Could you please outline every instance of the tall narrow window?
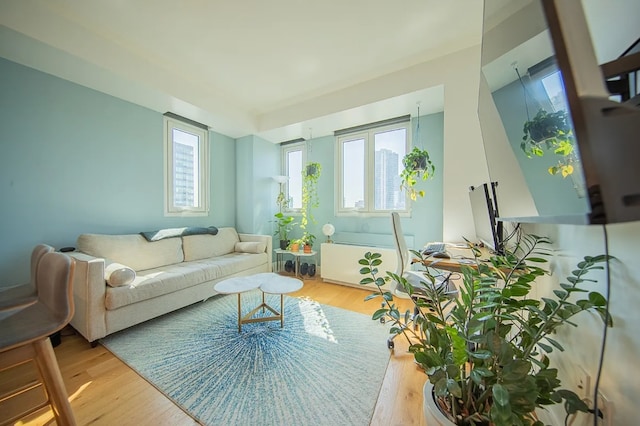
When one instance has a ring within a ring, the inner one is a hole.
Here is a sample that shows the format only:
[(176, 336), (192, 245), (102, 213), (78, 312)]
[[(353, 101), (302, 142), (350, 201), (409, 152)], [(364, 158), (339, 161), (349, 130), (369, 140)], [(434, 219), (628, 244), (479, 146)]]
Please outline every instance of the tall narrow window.
[(209, 210), (209, 178), (208, 133), (207, 129), (190, 124), (172, 117), (164, 116), (165, 160), (165, 216), (198, 216), (207, 215)]
[(291, 200), (288, 210), (299, 210), (302, 206), (302, 169), (305, 162), (305, 157), (304, 142), (289, 144), (283, 145), (282, 149), (284, 174), (288, 177), (286, 188), (286, 194), (289, 200)]
[(359, 213), (380, 214), (386, 214), (390, 211), (407, 212), (406, 194), (400, 189), (400, 172), (402, 168), (402, 159), (407, 151), (409, 131), (409, 119), (403, 122), (379, 126), (373, 126), (367, 129), (339, 135), (336, 140), (339, 160), (339, 187), (337, 205), (339, 214)]

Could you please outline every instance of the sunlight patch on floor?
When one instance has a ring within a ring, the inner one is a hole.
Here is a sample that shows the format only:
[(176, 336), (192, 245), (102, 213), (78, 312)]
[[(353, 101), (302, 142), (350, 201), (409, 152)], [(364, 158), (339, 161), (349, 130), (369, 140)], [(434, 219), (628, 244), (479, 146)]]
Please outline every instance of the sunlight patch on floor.
[(338, 343), (320, 304), (317, 302), (307, 297), (301, 297), (297, 303), (304, 321), (304, 327), (306, 332), (310, 334), (324, 339), (333, 343)]

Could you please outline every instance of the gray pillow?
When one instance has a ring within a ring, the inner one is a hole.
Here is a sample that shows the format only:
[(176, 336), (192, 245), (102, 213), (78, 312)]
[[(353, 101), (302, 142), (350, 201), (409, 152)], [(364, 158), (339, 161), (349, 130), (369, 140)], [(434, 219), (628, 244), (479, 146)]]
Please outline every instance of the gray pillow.
[(152, 242), (167, 238), (179, 237), (184, 236), (206, 234), (215, 235), (218, 233), (218, 229), (213, 226), (208, 227), (193, 227), (171, 228), (153, 231), (148, 231), (139, 233), (148, 241)]

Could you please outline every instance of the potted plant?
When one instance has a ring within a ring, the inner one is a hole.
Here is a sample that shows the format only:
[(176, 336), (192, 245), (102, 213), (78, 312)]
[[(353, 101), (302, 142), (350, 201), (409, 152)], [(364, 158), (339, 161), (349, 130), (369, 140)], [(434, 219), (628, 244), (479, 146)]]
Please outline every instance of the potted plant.
[[(592, 280), (584, 276), (594, 269), (604, 269), (599, 265), (607, 260), (607, 256), (585, 257), (552, 297), (535, 298), (530, 292), (537, 278), (548, 273), (541, 266), (545, 261), (547, 238), (527, 235), (519, 237), (514, 249), (506, 254), (493, 256), (488, 264), (478, 260), (479, 253), (473, 248), (476, 261), (474, 266), (461, 266), (463, 278), (458, 298), (448, 299), (436, 289), (427, 290), (426, 298), (414, 298), (415, 316), (408, 310), (403, 316), (394, 304), (392, 294), (380, 288), (387, 280), (394, 280), (410, 294), (414, 294), (414, 288), (403, 278), (388, 271), (385, 277), (379, 276), (380, 254), (368, 252), (359, 262), (362, 266), (360, 273), (367, 276), (360, 284), (375, 284), (378, 290), (366, 299), (382, 298), (382, 307), (373, 313), (373, 319), (391, 321), (391, 334), (406, 336), (410, 343), (409, 350), (428, 376), (424, 399), (438, 406), (451, 425), (541, 425), (534, 414), (536, 408), (563, 402), (568, 413), (588, 410), (586, 404), (572, 391), (560, 388), (557, 369), (552, 368), (548, 355), (554, 349), (563, 350), (561, 344), (552, 338), (553, 333), (564, 324), (575, 325), (570, 318), (582, 311), (596, 311), (609, 326), (613, 324), (607, 312), (605, 298), (599, 293), (582, 288)], [(424, 285), (429, 289), (428, 283), (432, 278), (427, 272)], [(424, 260), (420, 252), (413, 252), (418, 259)]]
[(288, 250), (295, 252), (299, 251), (301, 243), (302, 245), (303, 243), (301, 239), (293, 239), (295, 240), (291, 240), (288, 247), (287, 246)]
[(545, 109), (540, 109), (532, 120), (526, 121), (523, 128), (523, 135), (520, 147), (528, 158), (541, 157), (545, 154), (545, 149), (553, 152), (561, 157), (556, 165), (549, 167), (548, 172), (553, 175), (560, 174), (564, 177), (572, 174), (574, 170), (574, 165), (578, 160), (574, 150), (574, 137), (572, 128), (568, 119), (567, 111), (561, 110), (556, 112), (548, 113)]
[(301, 239), (302, 243), (303, 245), (304, 243), (304, 249), (303, 249), (305, 253), (309, 253), (312, 251), (312, 247), (314, 243), (316, 238), (315, 235), (305, 232)]
[(426, 180), (434, 175), (435, 167), (431, 161), (428, 152), (415, 146), (403, 159), (403, 164), (404, 168), (400, 174), (401, 180), (401, 188), (407, 191), (413, 201), (417, 200), (417, 196), (424, 197), (426, 191), (422, 190), (416, 190), (415, 187), (419, 179)]
[(321, 164), (316, 162), (309, 162), (306, 166), (302, 173), (303, 177), (302, 194), (301, 219), (300, 227), (305, 230), (310, 220), (315, 223), (315, 220), (311, 212), (312, 208), (319, 206), (319, 198), (317, 190), (318, 181), (321, 174)]
[(274, 235), (275, 236), (279, 237), (279, 244), (281, 250), (286, 250), (289, 244), (288, 236), (290, 232), (295, 224), (293, 216), (289, 216), (285, 215), (281, 212), (279, 212), (274, 215), (275, 218), (276, 228)]

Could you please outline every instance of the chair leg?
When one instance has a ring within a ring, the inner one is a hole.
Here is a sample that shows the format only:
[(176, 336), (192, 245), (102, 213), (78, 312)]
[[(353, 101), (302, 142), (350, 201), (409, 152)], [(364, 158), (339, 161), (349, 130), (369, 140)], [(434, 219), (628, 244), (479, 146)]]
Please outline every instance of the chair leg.
[(48, 337), (32, 343), (35, 354), (35, 361), (41, 374), (44, 383), (58, 424), (62, 426), (76, 426), (75, 418), (68, 399), (67, 394), (54, 351)]

